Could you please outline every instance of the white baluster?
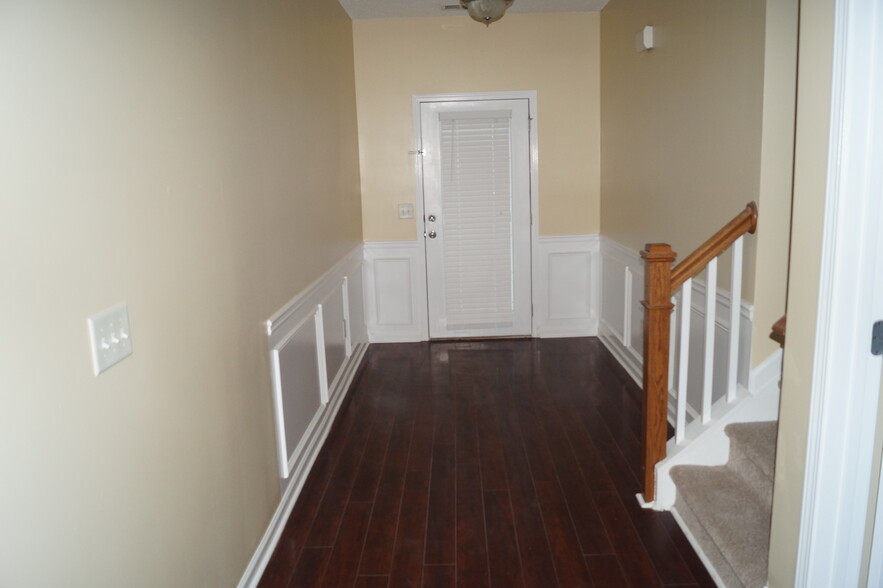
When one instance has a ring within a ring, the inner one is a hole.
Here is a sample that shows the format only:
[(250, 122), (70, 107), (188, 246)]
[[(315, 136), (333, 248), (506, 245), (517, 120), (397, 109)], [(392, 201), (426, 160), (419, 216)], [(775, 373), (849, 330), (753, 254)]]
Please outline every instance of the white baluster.
[(737, 390), (737, 379), (739, 352), (739, 347), (741, 304), (742, 272), (743, 237), (739, 237), (732, 246), (730, 313), (729, 354), (727, 384), (727, 399), (729, 403), (735, 402)]
[(684, 438), (686, 426), (687, 387), (688, 379), (689, 353), (690, 330), (692, 287), (692, 277), (684, 283), (681, 290), (680, 321), (680, 336), (677, 401), (675, 435), (677, 444), (681, 443)]
[(710, 422), (711, 413), (714, 361), (714, 341), (715, 333), (717, 274), (717, 258), (710, 261), (706, 269), (705, 340), (705, 350), (702, 407), (702, 424)]
[(668, 385), (669, 395), (671, 396), (675, 388), (674, 381), (675, 355), (673, 350), (676, 348), (676, 328), (678, 317), (680, 312), (680, 308), (675, 295), (673, 295), (671, 301), (674, 307), (671, 324), (670, 332), (668, 374)]

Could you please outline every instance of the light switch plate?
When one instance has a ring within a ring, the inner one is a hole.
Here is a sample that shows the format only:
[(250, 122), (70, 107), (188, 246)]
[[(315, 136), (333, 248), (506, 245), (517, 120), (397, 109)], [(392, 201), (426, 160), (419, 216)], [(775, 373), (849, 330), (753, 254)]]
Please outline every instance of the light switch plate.
[(133, 353), (133, 346), (126, 303), (121, 304), (88, 318), (88, 324), (92, 348), (93, 370), (96, 376), (127, 357)]
[(413, 205), (409, 203), (404, 203), (402, 204), (398, 204), (398, 219), (410, 219), (414, 218)]

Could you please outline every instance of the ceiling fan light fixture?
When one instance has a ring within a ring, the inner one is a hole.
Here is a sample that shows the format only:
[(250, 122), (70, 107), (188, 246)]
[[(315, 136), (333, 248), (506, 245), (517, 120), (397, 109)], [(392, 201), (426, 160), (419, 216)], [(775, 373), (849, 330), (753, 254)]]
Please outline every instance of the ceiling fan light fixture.
[(460, 5), (467, 10), (471, 18), (488, 26), (492, 23), (502, 18), (508, 8), (513, 4), (514, 0), (460, 0)]

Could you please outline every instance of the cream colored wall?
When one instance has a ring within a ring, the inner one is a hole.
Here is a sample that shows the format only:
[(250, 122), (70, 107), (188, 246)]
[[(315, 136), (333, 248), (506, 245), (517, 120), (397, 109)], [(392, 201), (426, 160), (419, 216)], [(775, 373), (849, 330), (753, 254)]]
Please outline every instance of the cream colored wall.
[[(0, 585), (29, 587), (232, 586), (238, 582), (278, 502), (266, 343), (260, 323), (362, 240), (351, 23), (336, 2), (145, 2), (130, 0), (37, 3), (23, 0), (0, 3), (0, 206), (0, 522)], [(128, 303), (135, 354), (98, 377), (92, 376), (86, 318), (123, 300)]]
[[(683, 259), (753, 199), (760, 208), (758, 234), (746, 238), (743, 298), (754, 303), (755, 313), (751, 365), (757, 365), (776, 349), (769, 339), (770, 327), (784, 312), (790, 211), (798, 0), (753, 0), (733, 3), (678, 0), (662, 3), (649, 0), (613, 0), (602, 12), (602, 234), (636, 251), (649, 242), (668, 242)], [(654, 25), (655, 49), (638, 54), (634, 47), (634, 35), (645, 25)], [(719, 272), (719, 285), (729, 288), (729, 261), (724, 257)]]
[(415, 240), (416, 228), (413, 220), (398, 220), (396, 205), (415, 201), (415, 156), (407, 154), (412, 148), (412, 96), (416, 94), (537, 90), (538, 101), (539, 189), (540, 233), (544, 235), (599, 233), (599, 110), (598, 13), (510, 15), (487, 28), (463, 16), (422, 19), (363, 20), (354, 22), (354, 34), (364, 233), (366, 241)]
[(805, 469), (808, 423), (820, 274), (821, 238), (823, 228), (829, 134), (831, 80), (833, 44), (834, 0), (802, 0), (800, 12), (800, 33), (794, 192), (787, 310), (788, 318), (784, 363), (771, 530), (769, 588), (786, 588), (794, 585)]
[(752, 365), (756, 366), (777, 350), (780, 345), (769, 337), (772, 325), (785, 313), (790, 231), (795, 121), (799, 0), (766, 0), (763, 112), (760, 179), (758, 200), (760, 211), (756, 242), (757, 249), (753, 298), (754, 302), (754, 329), (752, 335)]
[[(662, 3), (651, 0), (612, 0), (602, 12), (602, 177), (602, 233), (628, 247), (640, 251), (647, 242), (669, 242), (681, 255), (686, 255), (758, 195), (763, 94), (764, 1), (708, 2), (701, 0), (674, 0)], [(637, 53), (633, 37), (644, 25), (654, 25), (655, 49)]]

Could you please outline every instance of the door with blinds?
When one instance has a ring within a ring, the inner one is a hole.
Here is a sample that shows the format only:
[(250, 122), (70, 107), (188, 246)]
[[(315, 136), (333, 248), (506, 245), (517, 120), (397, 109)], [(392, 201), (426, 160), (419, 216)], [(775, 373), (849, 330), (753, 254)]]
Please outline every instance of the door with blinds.
[(531, 335), (531, 245), (529, 105), (526, 99), (421, 103), (421, 118), (425, 245), (427, 274), (429, 333), (431, 338), (517, 336)]

